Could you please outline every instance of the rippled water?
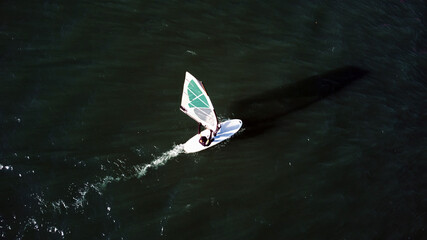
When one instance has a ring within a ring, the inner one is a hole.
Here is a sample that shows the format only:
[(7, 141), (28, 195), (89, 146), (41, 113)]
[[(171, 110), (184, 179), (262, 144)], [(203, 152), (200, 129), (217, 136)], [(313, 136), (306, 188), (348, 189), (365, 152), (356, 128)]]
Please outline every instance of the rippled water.
[[(307, 1), (298, 3), (281, 1), (157, 2), (125, 1), (22, 2), (2, 1), (0, 10), (0, 237), (7, 239), (426, 239), (426, 187), (427, 85), (426, 4), (422, 1)], [(204, 82), (220, 119), (239, 118), (243, 120), (243, 129), (230, 141), (198, 154), (183, 154), (182, 144), (197, 132), (197, 124), (178, 110), (186, 70)]]

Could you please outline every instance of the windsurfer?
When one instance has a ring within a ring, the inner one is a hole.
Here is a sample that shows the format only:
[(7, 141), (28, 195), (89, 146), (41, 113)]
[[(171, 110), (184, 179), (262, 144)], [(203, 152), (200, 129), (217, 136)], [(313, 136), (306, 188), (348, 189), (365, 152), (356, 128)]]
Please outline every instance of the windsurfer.
[[(204, 146), (209, 146), (211, 143), (214, 137), (213, 136), (212, 138), (213, 132), (214, 131), (210, 130), (210, 134), (208, 139), (206, 136), (201, 136), (199, 140), (199, 143)], [(199, 122), (198, 130), (198, 134), (202, 133), (201, 132), (201, 128), (202, 124), (200, 123)], [(217, 134), (215, 132), (214, 136)]]

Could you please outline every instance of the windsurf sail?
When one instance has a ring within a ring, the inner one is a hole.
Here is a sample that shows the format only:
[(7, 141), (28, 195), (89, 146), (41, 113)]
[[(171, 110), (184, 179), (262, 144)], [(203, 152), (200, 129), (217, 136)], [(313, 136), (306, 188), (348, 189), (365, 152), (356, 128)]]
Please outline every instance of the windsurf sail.
[(216, 115), (211, 101), (201, 81), (199, 81), (193, 76), (188, 72), (186, 72), (181, 103), (180, 109), (186, 114), (207, 128), (215, 132), (217, 131), (218, 120)]

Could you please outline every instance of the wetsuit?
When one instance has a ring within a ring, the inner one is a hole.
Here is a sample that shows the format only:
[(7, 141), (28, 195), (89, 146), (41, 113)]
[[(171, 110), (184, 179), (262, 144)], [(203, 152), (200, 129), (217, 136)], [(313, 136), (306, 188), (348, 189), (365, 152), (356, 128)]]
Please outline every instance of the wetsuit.
[[(199, 139), (199, 143), (203, 145), (204, 146), (209, 146), (211, 143), (213, 139), (212, 136), (213, 131), (211, 130), (210, 129), (210, 134), (209, 138), (204, 137), (206, 138), (206, 141), (204, 141), (201, 139), (205, 136), (203, 136)], [(200, 134), (201, 130), (201, 124), (199, 123), (198, 133)]]

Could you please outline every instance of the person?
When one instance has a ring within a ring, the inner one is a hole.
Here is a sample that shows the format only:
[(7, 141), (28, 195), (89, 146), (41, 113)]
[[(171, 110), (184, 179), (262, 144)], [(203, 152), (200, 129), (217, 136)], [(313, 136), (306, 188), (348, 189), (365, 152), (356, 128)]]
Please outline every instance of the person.
[[(199, 143), (204, 146), (209, 146), (212, 142), (214, 137), (213, 136), (212, 138), (213, 132), (214, 131), (210, 130), (210, 134), (208, 139), (206, 136), (201, 136), (199, 140)], [(202, 133), (201, 132), (201, 125), (202, 127), (201, 123), (199, 123), (198, 130), (198, 134)], [(214, 136), (217, 134), (215, 132)]]

